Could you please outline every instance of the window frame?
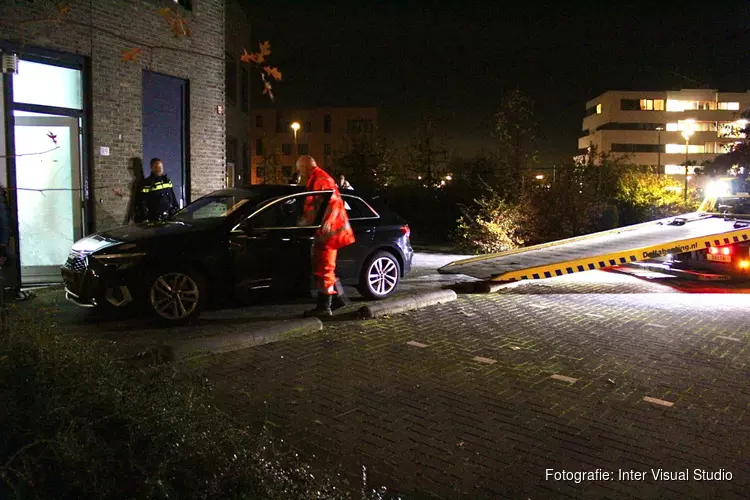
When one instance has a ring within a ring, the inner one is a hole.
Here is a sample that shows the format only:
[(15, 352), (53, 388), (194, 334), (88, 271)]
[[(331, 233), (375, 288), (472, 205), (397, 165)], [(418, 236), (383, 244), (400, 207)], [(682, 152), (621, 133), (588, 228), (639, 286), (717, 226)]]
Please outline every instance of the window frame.
[(349, 220), (373, 220), (381, 218), (376, 210), (372, 206), (359, 196), (350, 195), (346, 194), (341, 194), (343, 201), (346, 202), (350, 199), (354, 199), (362, 203), (366, 207), (370, 210), (373, 215), (372, 217), (353, 217), (355, 218), (350, 217)]
[(308, 196), (327, 196), (326, 200), (322, 203), (316, 216), (316, 220), (313, 225), (299, 226), (283, 226), (261, 227), (253, 227), (253, 229), (266, 231), (271, 230), (280, 230), (303, 229), (319, 228), (321, 226), (323, 214), (333, 192), (329, 190), (323, 191), (310, 191), (302, 193), (295, 193), (279, 197), (269, 201), (249, 215), (241, 220), (231, 231), (232, 233), (245, 232), (240, 228), (245, 225), (253, 218), (259, 215), (265, 211), (290, 199), (295, 198), (301, 201), (303, 206)]

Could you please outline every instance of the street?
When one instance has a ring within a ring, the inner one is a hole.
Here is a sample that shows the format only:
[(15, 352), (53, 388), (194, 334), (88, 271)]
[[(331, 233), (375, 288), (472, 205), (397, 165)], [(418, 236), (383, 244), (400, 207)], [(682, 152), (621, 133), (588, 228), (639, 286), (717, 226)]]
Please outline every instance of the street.
[[(191, 361), (192, 369), (203, 370), (215, 386), (216, 403), (245, 425), (270, 427), (276, 436), (325, 470), (339, 470), (357, 486), (365, 469), (369, 487), (383, 486), (409, 498), (623, 498), (670, 498), (745, 497), (750, 469), (747, 444), (750, 434), (750, 360), (749, 303), (742, 286), (700, 284), (646, 280), (612, 272), (593, 271), (553, 279), (512, 284), (491, 295), (460, 295), (458, 301), (377, 320), (358, 321), (352, 317), (326, 322), (323, 332)], [(59, 321), (73, 331), (90, 333), (134, 347), (178, 335), (206, 335), (251, 328), (275, 318), (296, 316), (306, 306), (298, 301), (211, 312), (194, 325), (170, 329), (156, 328), (129, 318), (92, 323), (85, 312), (60, 303)], [(434, 268), (457, 257), (417, 254), (414, 273), (404, 280), (402, 293), (433, 289), (458, 277), (437, 275)], [(687, 481), (654, 479), (653, 472), (691, 471)], [(703, 471), (722, 480), (693, 480), (694, 470)], [(38, 297), (46, 303), (59, 302), (59, 292)], [(576, 480), (584, 472), (591, 472), (593, 480)]]

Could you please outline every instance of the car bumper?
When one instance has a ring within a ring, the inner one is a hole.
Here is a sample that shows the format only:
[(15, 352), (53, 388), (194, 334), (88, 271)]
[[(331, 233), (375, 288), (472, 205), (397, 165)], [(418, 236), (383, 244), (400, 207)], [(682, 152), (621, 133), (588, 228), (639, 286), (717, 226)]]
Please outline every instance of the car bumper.
[(124, 306), (133, 301), (130, 287), (122, 276), (116, 274), (101, 276), (94, 270), (89, 268), (84, 271), (76, 271), (62, 266), (61, 273), (65, 289), (65, 296), (67, 300), (81, 307), (94, 307), (105, 305), (105, 301), (115, 307)]
[(404, 256), (403, 272), (403, 276), (405, 276), (411, 271), (414, 252), (411, 246), (407, 244), (403, 252)]

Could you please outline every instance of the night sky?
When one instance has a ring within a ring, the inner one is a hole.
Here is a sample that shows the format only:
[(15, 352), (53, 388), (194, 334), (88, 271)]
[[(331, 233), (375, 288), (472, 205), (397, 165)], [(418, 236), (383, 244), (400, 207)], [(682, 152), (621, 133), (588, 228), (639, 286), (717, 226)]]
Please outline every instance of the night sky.
[[(554, 7), (532, 2), (519, 3), (487, 2), (484, 7), (463, 8), (459, 3), (423, 2), (309, 2), (251, 1), (253, 39), (272, 41), (272, 60), (285, 76), (275, 87), (278, 107), (350, 106), (374, 106), (380, 108), (380, 129), (390, 138), (405, 142), (425, 120), (432, 120), (453, 149), (466, 156), (491, 147), (492, 119), (505, 89), (519, 88), (535, 100), (542, 160), (549, 162), (575, 154), (586, 101), (607, 90), (659, 90), (707, 87), (728, 91), (750, 90), (750, 2), (605, 2), (553, 3)], [(257, 107), (269, 107), (269, 101), (255, 92), (252, 103)]]

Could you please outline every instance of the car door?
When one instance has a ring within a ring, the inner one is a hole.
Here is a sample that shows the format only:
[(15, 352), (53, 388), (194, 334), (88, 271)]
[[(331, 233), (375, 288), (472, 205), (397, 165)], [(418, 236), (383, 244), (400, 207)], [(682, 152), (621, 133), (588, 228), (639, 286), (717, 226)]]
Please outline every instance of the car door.
[(341, 194), (343, 199), (349, 220), (355, 236), (355, 244), (340, 249), (337, 259), (337, 274), (345, 283), (352, 284), (358, 282), (362, 263), (372, 250), (375, 226), (378, 217), (361, 198), (353, 195)]
[[(230, 238), (237, 293), (244, 294), (250, 290), (262, 288), (271, 288), (279, 290), (296, 290), (305, 291), (309, 285), (311, 273), (311, 250), (315, 232), (319, 225), (325, 207), (330, 196), (330, 191), (306, 194), (285, 196), (274, 201), (240, 223), (232, 232)], [(301, 223), (301, 216), (309, 196), (311, 200), (321, 198), (315, 205), (319, 207), (312, 223)]]

